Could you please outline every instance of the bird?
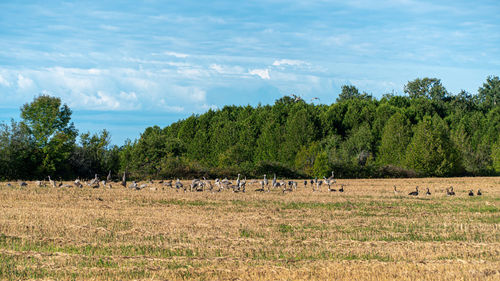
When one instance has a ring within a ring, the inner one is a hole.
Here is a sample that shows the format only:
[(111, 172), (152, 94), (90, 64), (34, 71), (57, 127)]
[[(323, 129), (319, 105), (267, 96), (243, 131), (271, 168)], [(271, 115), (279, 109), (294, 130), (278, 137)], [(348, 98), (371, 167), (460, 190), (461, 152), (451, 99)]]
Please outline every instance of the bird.
[(418, 196), (419, 192), (418, 190), (418, 186), (417, 186), (415, 191), (409, 193), (408, 195), (413, 196)]
[(49, 175), (48, 178), (49, 182), (53, 187), (57, 187), (55, 183), (55, 181), (53, 181), (50, 177)]
[(312, 100), (310, 101), (319, 100), (319, 98), (318, 97), (314, 97), (310, 99)]
[(77, 187), (82, 188), (83, 186), (80, 181), (81, 180), (77, 179), (74, 181), (74, 185)]
[(134, 182), (129, 186), (129, 188), (134, 189), (138, 189), (138, 183), (137, 185), (136, 181), (132, 181)]
[(446, 189), (447, 195), (448, 196), (454, 196), (455, 194), (454, 190), (453, 192), (453, 188), (451, 185), (451, 187)]
[(306, 187), (308, 182), (307, 180), (304, 180), (304, 187)]
[(399, 194), (399, 192), (396, 187), (396, 185), (393, 186), (394, 190), (394, 194), (397, 195)]
[(478, 188), (477, 195), (477, 196), (481, 196), (482, 194), (481, 190), (479, 189)]
[(90, 185), (94, 185), (94, 184), (99, 182), (98, 175), (96, 172), (94, 179), (92, 179), (92, 182), (91, 180)]
[(109, 172), (106, 180), (108, 181), (106, 182), (111, 182), (111, 170), (109, 170)]
[(121, 185), (125, 187), (127, 187), (126, 180), (126, 171), (124, 171), (123, 174)]
[(334, 179), (334, 171), (331, 171), (331, 176), (327, 179), (332, 180)]
[(344, 192), (344, 185), (342, 184), (340, 189), (337, 191), (341, 192)]
[(163, 185), (167, 187), (173, 188), (172, 184), (172, 180), (170, 180), (163, 183)]
[(426, 195), (429, 196), (431, 195), (431, 193), (429, 189), (430, 188), (427, 188)]
[(181, 188), (183, 188), (183, 185), (178, 178), (177, 178), (175, 186), (177, 190), (177, 191)]
[(27, 186), (27, 183), (23, 181), (21, 183), (20, 181), (20, 186), (23, 187)]
[(469, 190), (468, 196), (469, 195), (470, 196), (474, 196), (474, 194), (473, 190)]

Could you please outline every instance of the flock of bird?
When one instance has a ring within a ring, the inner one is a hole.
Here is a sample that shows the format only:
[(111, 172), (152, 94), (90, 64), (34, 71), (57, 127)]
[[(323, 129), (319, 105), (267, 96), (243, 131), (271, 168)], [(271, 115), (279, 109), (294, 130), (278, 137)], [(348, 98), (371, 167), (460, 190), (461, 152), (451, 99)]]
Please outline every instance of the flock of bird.
[[(171, 180), (162, 180), (158, 182), (164, 187), (168, 187), (177, 191), (204, 192), (202, 191), (219, 192), (226, 190), (230, 190), (235, 193), (242, 192), (246, 192), (247, 180), (239, 175), (234, 183), (226, 178), (222, 179), (208, 180), (204, 177), (201, 179), (193, 179), (189, 185), (185, 185), (177, 178), (175, 181)], [(277, 189), (285, 193), (296, 191), (299, 185), (299, 181), (291, 180), (286, 181), (282, 180), (278, 181), (275, 173), (273, 178), (270, 182), (264, 174), (263, 180), (252, 180), (249, 184), (258, 184), (259, 188), (255, 189), (256, 192), (270, 192), (272, 187), (273, 191)], [(345, 184), (340, 184), (340, 188), (334, 188), (337, 183), (333, 171), (329, 178), (324, 177), (321, 181), (317, 178), (303, 181), (304, 189), (310, 184), (313, 192), (320, 191), (323, 184), (327, 186), (327, 192), (344, 192)], [(110, 171), (105, 180), (100, 181), (97, 173), (91, 181), (81, 181), (77, 179), (72, 183), (76, 187), (82, 188), (86, 186), (93, 188), (106, 187), (112, 188), (112, 177)], [(135, 181), (127, 185), (126, 173), (124, 171), (121, 183), (123, 187), (136, 190), (140, 190), (150, 186), (151, 189), (156, 190), (151, 180), (147, 183), (140, 184)], [(59, 184), (48, 176), (48, 185), (54, 187), (73, 187), (69, 184), (64, 184), (60, 179)], [(452, 186), (446, 189), (446, 196), (456, 196)], [(473, 190), (469, 190), (468, 196), (481, 196), (482, 192), (479, 188), (476, 194)], [(410, 196), (418, 196), (420, 193), (418, 185), (414, 191), (407, 194)], [(47, 181), (35, 181), (37, 187), (47, 186)], [(430, 188), (426, 188), (425, 196), (431, 196)], [(394, 194), (399, 196), (400, 192), (394, 185)], [(26, 182), (22, 181), (18, 184), (22, 187), (29, 185)], [(6, 186), (12, 186), (9, 182)]]
[[(453, 189), (453, 186), (446, 188), (446, 195), (449, 196), (455, 196), (456, 194)], [(420, 194), (419, 190), (419, 186), (416, 186), (416, 190), (409, 193), (407, 194), (410, 196), (417, 196)], [(432, 195), (429, 188), (427, 188), (425, 194), (427, 196), (428, 196)], [(468, 195), (469, 196), (475, 196), (475, 194), (473, 190), (469, 190)], [(399, 191), (398, 191), (396, 186), (394, 186), (394, 194), (399, 194)], [(479, 189), (478, 188), (477, 195), (477, 196), (481, 196), (482, 194), (481, 190)]]

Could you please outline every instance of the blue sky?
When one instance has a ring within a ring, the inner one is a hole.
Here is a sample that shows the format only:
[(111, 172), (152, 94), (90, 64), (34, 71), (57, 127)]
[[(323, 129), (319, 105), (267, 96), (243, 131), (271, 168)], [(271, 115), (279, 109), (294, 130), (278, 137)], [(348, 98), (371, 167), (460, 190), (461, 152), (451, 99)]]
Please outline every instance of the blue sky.
[(247, 105), (268, 104), (285, 95), (294, 93), (308, 100), (318, 96), (321, 103), (334, 103), (342, 85), (351, 84), (377, 97), (389, 92), (401, 93), (405, 82), (420, 77), (439, 77), (450, 92), (457, 93), (462, 89), (475, 94), (488, 75), (500, 75), (500, 1), (425, 1), (403, 0), (368, 1), (287, 0), (255, 1), (101, 1), (0, 1), (0, 122), (19, 117), (19, 107), (41, 93), (58, 96), (73, 109), (73, 120), (80, 132), (94, 132), (106, 128), (111, 132), (113, 143), (121, 145), (126, 138), (136, 139), (147, 126), (158, 125), (165, 126), (179, 119), (229, 104)]

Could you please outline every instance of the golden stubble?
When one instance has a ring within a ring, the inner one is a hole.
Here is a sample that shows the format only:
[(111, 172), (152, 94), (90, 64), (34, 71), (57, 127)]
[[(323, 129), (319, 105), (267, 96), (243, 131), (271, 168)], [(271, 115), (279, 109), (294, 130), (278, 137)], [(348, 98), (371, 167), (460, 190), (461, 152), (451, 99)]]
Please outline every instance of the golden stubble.
[[(2, 279), (115, 279), (178, 280), (182, 279), (283, 280), (498, 280), (500, 276), (500, 178), (451, 178), (338, 180), (334, 188), (345, 185), (345, 193), (329, 192), (324, 184), (319, 192), (313, 192), (309, 183), (305, 189), (301, 179), (297, 191), (284, 194), (279, 188), (263, 193), (253, 191), (260, 185), (247, 183), (246, 193), (220, 192), (185, 192), (163, 187), (156, 183), (138, 191), (124, 188), (116, 184), (110, 189), (36, 187), (33, 182), (22, 188), (14, 183), (9, 187), (0, 182), (0, 254)], [(484, 195), (471, 197), (467, 195), (469, 189), (481, 189)], [(422, 194), (415, 198), (406, 195), (418, 185)], [(454, 186), (456, 197), (445, 196), (445, 188)], [(433, 192), (431, 196), (424, 196), (427, 187)], [(394, 184), (399, 191), (398, 195), (393, 192)], [(182, 181), (187, 186), (191, 181)]]

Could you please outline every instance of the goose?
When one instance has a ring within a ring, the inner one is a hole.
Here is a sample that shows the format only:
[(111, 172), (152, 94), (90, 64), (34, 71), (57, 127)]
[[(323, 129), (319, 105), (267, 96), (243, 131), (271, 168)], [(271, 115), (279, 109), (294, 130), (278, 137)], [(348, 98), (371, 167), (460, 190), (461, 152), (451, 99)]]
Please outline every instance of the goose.
[(107, 177), (107, 179), (106, 177), (107, 182), (111, 182), (111, 171), (110, 169)]
[(308, 182), (307, 180), (304, 180), (304, 187), (306, 187)]
[(426, 195), (429, 196), (431, 195), (431, 193), (429, 189), (430, 188), (427, 188)]
[(482, 194), (481, 190), (479, 189), (478, 188), (477, 195), (477, 196), (481, 196)]
[(448, 196), (454, 196), (455, 194), (455, 192), (453, 190), (453, 186), (450, 186), (452, 187), (446, 189), (447, 195)]
[(417, 186), (415, 191), (409, 193), (408, 195), (413, 196), (418, 196), (419, 192), (418, 190), (418, 186)]
[(172, 184), (172, 180), (170, 180), (163, 183), (164, 186), (172, 188), (173, 187)]
[(468, 196), (469, 195), (470, 196), (474, 196), (474, 194), (473, 190), (469, 190)]
[(28, 185), (26, 182), (22, 181), (21, 183), (20, 181), (20, 187), (24, 187)]
[(337, 191), (341, 192), (344, 192), (344, 185), (342, 184), (340, 189)]
[(393, 186), (394, 192), (394, 194), (397, 195), (399, 194), (399, 192), (396, 187), (396, 185)]

